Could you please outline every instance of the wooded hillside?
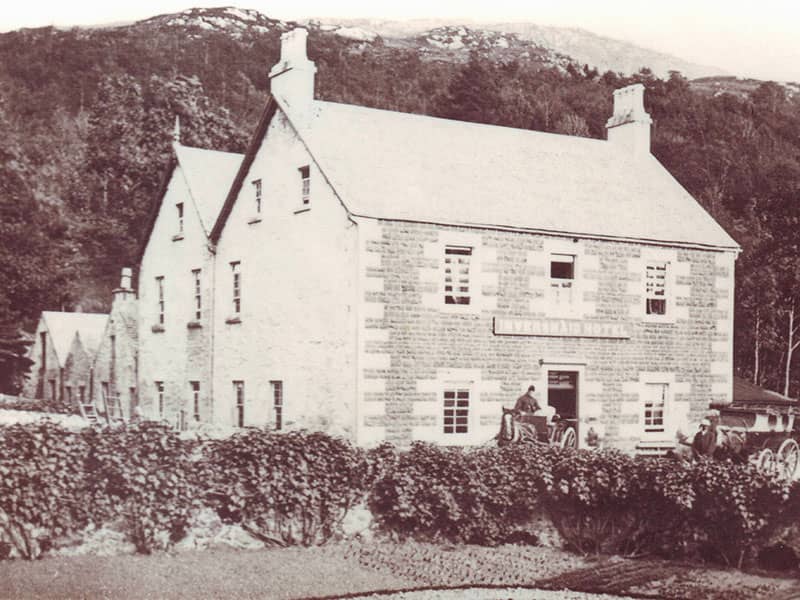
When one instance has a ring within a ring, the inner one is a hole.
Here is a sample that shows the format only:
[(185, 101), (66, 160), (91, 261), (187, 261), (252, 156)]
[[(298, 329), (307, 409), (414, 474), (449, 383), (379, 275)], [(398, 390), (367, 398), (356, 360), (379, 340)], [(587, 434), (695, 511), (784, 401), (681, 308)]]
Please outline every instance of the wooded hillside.
[[(0, 35), (0, 217), (0, 326), (31, 325), (41, 310), (106, 309), (121, 267), (133, 265), (146, 219), (168, 161), (175, 114), (180, 116), (184, 144), (241, 152), (265, 102), (268, 70), (278, 59), (279, 35), (287, 25), (267, 19), (261, 26), (232, 35), (225, 32), (161, 26), (156, 22), (109, 29), (25, 30)], [(604, 139), (614, 89), (638, 80), (647, 86), (646, 105), (654, 120), (652, 152), (744, 248), (737, 264), (735, 363), (738, 372), (781, 392), (790, 373), (790, 394), (800, 394), (800, 367), (795, 367), (791, 354), (800, 344), (800, 273), (797, 260), (800, 231), (800, 99), (776, 83), (763, 83), (744, 94), (708, 93), (674, 72), (666, 81), (645, 70), (630, 78), (569, 63), (554, 66), (532, 51), (513, 58), (475, 48), (468, 61), (431, 59), (413, 48), (351, 39), (312, 26), (308, 54), (318, 65), (317, 94), (321, 99)]]

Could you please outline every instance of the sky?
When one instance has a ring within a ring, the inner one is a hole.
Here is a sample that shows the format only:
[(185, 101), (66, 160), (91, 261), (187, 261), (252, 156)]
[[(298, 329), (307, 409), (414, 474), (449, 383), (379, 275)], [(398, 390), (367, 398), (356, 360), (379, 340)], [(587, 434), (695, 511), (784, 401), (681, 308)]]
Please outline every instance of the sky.
[(299, 20), (312, 17), (375, 18), (400, 19), (425, 18), (468, 19), (475, 21), (525, 21), (540, 24), (583, 28), (598, 34), (631, 42), (644, 47), (668, 53), (696, 63), (719, 67), (733, 75), (800, 82), (800, 3), (795, 0), (661, 0), (657, 2), (637, 0), (396, 0), (389, 2), (378, 0), (222, 0), (140, 0), (136, 2), (39, 0), (3, 2), (0, 12), (0, 32), (24, 27), (90, 25), (133, 21), (164, 13), (177, 12), (188, 8), (232, 5), (259, 10), (267, 16), (284, 20)]

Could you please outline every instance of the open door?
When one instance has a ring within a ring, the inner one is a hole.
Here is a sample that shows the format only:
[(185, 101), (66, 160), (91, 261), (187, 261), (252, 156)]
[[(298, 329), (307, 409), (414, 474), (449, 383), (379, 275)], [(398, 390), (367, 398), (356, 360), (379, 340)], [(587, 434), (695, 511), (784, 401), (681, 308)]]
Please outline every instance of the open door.
[(548, 369), (547, 376), (547, 403), (554, 408), (557, 414), (574, 428), (577, 435), (577, 440), (581, 439), (578, 427), (579, 387), (579, 370), (554, 370)]

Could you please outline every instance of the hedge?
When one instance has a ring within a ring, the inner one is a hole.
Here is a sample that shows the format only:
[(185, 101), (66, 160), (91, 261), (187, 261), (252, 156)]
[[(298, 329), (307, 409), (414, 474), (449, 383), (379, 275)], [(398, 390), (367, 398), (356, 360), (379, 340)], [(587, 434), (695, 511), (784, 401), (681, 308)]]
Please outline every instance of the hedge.
[(633, 554), (652, 551), (669, 556), (709, 556), (729, 564), (739, 564), (768, 542), (774, 532), (794, 522), (800, 512), (800, 492), (797, 485), (759, 474), (752, 465), (713, 461), (690, 463), (666, 459), (638, 459), (616, 451), (561, 450), (533, 444), (474, 450), (449, 449), (417, 443), (372, 487), (371, 506), (381, 528), (397, 536), (494, 545), (509, 540), (537, 514), (547, 514), (573, 551)]
[(637, 459), (615, 451), (560, 450), (535, 444), (465, 450), (416, 443), (404, 453), (386, 445), (367, 451), (321, 433), (293, 432), (283, 434), (250, 428), (224, 440), (186, 442), (164, 424), (142, 423), (115, 429), (86, 429), (76, 434), (45, 420), (36, 424), (0, 426), (0, 559), (13, 549), (21, 556), (35, 559), (60, 537), (79, 533), (88, 525), (119, 524), (141, 553), (168, 548), (186, 534), (194, 511), (210, 506), (227, 523), (237, 523), (260, 539), (285, 544), (321, 544), (339, 534), (344, 517), (354, 506), (368, 504), (378, 528), (393, 537), (490, 545), (535, 537), (534, 519), (546, 514), (574, 551), (624, 553), (657, 552), (669, 556), (703, 556), (738, 565), (767, 543), (773, 533), (800, 518), (799, 486), (758, 474), (752, 466), (720, 461), (689, 463), (663, 459)]

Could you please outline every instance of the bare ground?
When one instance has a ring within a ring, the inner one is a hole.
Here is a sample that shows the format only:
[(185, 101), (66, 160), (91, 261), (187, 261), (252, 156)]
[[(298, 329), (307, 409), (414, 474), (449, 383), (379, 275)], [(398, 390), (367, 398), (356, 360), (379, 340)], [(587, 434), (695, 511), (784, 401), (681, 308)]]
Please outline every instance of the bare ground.
[[(291, 599), (369, 595), (375, 591), (427, 589), (391, 596), (419, 600), (429, 598), (602, 598), (594, 594), (607, 592), (618, 597), (746, 600), (758, 598), (787, 599), (800, 596), (800, 582), (794, 578), (711, 569), (664, 561), (633, 561), (610, 557), (587, 559), (554, 549), (511, 545), (494, 548), (380, 541), (361, 544), (353, 542), (310, 548), (288, 548), (251, 551), (220, 549), (148, 556), (83, 556), (46, 558), (37, 562), (0, 561), (0, 598), (112, 598), (116, 599), (249, 598)], [(434, 591), (428, 588), (484, 586), (482, 590)]]

